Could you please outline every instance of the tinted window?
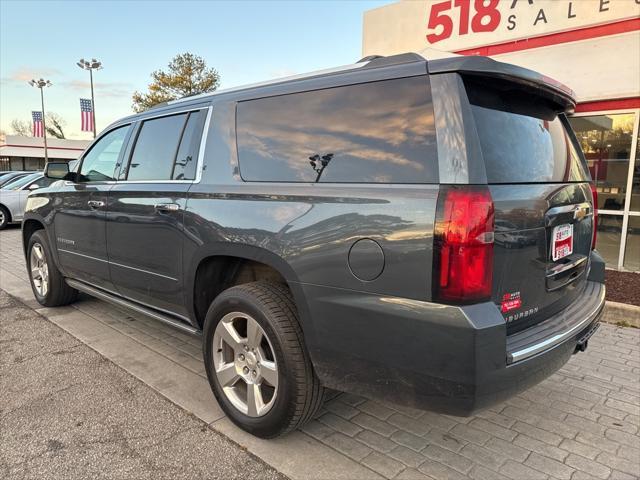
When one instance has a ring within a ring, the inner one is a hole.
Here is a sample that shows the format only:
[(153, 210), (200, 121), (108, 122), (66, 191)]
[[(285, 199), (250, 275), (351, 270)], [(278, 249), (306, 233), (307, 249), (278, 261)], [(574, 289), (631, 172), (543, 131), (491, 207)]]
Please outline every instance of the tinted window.
[(31, 188), (32, 185), (36, 185), (40, 188), (47, 187), (55, 180), (43, 176), (37, 180), (29, 185), (28, 188)]
[(280, 96), (248, 101), (239, 103), (237, 114), (237, 130), (240, 170), (242, 178), (249, 181), (414, 183), (431, 183), (437, 181), (435, 128), (428, 80), (426, 75)]
[(191, 180), (195, 179), (197, 161), (204, 123), (207, 111), (201, 110), (199, 111), (190, 113), (183, 133), (175, 163), (172, 178), (175, 180)]
[(516, 90), (490, 88), (485, 85), (465, 81), (485, 164), (488, 183), (526, 183), (588, 181), (588, 173), (580, 156), (566, 122), (543, 100)]
[(14, 179), (6, 183), (2, 188), (8, 190), (18, 190), (35, 179), (38, 175), (37, 172), (36, 174), (32, 174)]
[(172, 179), (173, 168), (179, 144), (188, 114), (181, 114), (144, 121), (141, 126), (130, 162), (127, 180), (167, 180)]
[(81, 181), (105, 181), (114, 180), (114, 173), (118, 158), (128, 131), (129, 126), (125, 126), (116, 129), (108, 133), (99, 140), (83, 158), (79, 179)]

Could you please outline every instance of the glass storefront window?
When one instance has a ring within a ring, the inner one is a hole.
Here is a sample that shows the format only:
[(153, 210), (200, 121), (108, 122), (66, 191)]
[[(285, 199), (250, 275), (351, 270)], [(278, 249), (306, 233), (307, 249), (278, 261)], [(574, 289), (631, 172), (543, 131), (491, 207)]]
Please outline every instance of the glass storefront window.
[(630, 211), (640, 212), (640, 132), (639, 132), (637, 145), (636, 150), (635, 162), (633, 174), (632, 187), (631, 198)]
[(627, 270), (636, 271), (640, 271), (640, 216), (629, 216), (624, 261), (624, 268)]
[(612, 210), (623, 211), (624, 207), (635, 116), (634, 112), (633, 113), (615, 114), (571, 117), (569, 120), (586, 157), (591, 175), (596, 184), (598, 195), (598, 208), (602, 210)]
[(608, 268), (613, 268), (617, 269), (621, 243), (621, 238), (623, 219), (623, 215), (612, 215), (600, 214), (598, 217), (598, 231), (597, 235), (596, 248), (604, 259)]

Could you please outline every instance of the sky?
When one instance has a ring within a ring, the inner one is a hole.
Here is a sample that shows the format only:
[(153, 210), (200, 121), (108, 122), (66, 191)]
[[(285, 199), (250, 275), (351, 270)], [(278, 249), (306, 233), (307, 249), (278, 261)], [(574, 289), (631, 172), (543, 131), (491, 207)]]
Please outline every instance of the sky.
[(10, 134), (13, 118), (31, 122), (31, 111), (40, 109), (39, 91), (26, 83), (33, 78), (50, 80), (53, 85), (45, 90), (45, 110), (55, 112), (64, 119), (66, 138), (91, 139), (92, 133), (80, 131), (79, 97), (90, 98), (89, 73), (75, 65), (80, 58), (100, 60), (105, 68), (94, 73), (97, 131), (119, 118), (132, 113), (131, 98), (134, 91), (146, 91), (152, 71), (165, 68), (174, 55), (188, 51), (204, 58), (208, 66), (216, 69), (221, 77), (221, 89), (356, 62), (361, 56), (363, 12), (391, 2), (380, 0), (288, 1), (60, 1), (0, 0), (0, 130)]

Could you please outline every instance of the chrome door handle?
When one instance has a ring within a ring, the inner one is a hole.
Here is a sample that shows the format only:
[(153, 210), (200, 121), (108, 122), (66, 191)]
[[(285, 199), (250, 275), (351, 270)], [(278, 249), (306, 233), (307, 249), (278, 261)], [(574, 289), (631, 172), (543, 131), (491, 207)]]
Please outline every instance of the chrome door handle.
[(87, 203), (88, 206), (93, 209), (103, 207), (105, 204), (105, 202), (101, 201), (89, 200)]
[(154, 207), (157, 211), (162, 212), (174, 212), (178, 211), (180, 208), (179, 204), (173, 203), (159, 203), (161, 204), (156, 204)]

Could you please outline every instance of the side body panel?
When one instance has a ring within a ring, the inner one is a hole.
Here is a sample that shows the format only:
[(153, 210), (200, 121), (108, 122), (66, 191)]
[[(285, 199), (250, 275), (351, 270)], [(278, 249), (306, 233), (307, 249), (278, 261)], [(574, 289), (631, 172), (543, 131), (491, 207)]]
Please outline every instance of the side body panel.
[[(391, 185), (243, 182), (239, 174), (236, 146), (235, 98), (214, 103), (214, 114), (206, 149), (205, 168), (201, 182), (192, 186), (189, 192), (184, 220), (186, 232), (184, 250), (186, 304), (193, 319), (193, 286), (198, 265), (209, 256), (226, 255), (250, 258), (267, 264), (280, 271), (292, 289), (301, 320), (305, 341), (315, 365), (342, 365), (342, 372), (320, 367), (318, 374), (326, 385), (338, 385), (336, 378), (355, 374), (359, 364), (350, 360), (358, 349), (367, 348), (367, 343), (360, 344), (355, 332), (368, 329), (370, 311), (363, 309), (351, 316), (331, 315), (311, 303), (307, 295), (316, 295), (314, 288), (321, 288), (324, 294), (340, 299), (352, 294), (393, 302), (395, 296), (427, 302), (431, 294), (431, 254), (434, 214), (439, 187), (435, 185)], [(359, 262), (378, 264), (382, 273), (372, 279), (357, 278), (356, 272)], [(354, 246), (360, 239), (370, 246), (375, 242), (380, 248), (364, 248), (355, 255)]]
[[(183, 218), (187, 192), (191, 184), (183, 183), (160, 182), (154, 183), (119, 182), (114, 185), (110, 193), (106, 226), (106, 237), (111, 279), (118, 292), (125, 297), (173, 313), (185, 316), (186, 312), (184, 308), (182, 251), (183, 247)], [(177, 211), (162, 210), (161, 205), (177, 205)]]
[[(65, 275), (94, 285), (109, 290), (114, 290), (110, 277), (106, 246), (106, 231), (105, 227), (106, 213), (106, 206), (112, 185), (108, 182), (93, 182), (89, 184), (66, 182), (58, 182), (58, 188), (49, 193), (53, 203), (53, 234), (52, 249), (57, 251), (60, 267)], [(100, 202), (103, 206), (91, 207), (89, 202)]]

